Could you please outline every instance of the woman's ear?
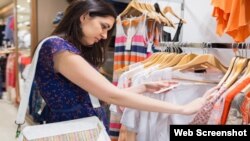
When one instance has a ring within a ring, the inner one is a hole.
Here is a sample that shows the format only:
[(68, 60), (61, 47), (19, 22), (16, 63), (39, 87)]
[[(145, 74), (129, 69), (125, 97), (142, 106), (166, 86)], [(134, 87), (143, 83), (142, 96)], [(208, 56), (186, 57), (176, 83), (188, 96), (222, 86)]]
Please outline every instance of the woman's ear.
[(87, 14), (83, 14), (80, 16), (80, 20), (82, 24), (83, 23), (89, 15), (89, 13), (85, 13)]
[(80, 18), (81, 23), (84, 23), (85, 19), (85, 15), (86, 17), (85, 13), (84, 15), (81, 15)]

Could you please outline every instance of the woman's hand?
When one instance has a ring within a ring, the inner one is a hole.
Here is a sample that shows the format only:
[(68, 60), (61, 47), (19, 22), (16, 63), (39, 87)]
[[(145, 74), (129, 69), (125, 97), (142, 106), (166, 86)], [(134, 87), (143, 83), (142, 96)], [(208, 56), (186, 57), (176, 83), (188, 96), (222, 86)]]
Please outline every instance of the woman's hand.
[(204, 106), (206, 102), (206, 98), (204, 97), (199, 97), (201, 98), (196, 98), (196, 99), (187, 104), (182, 106), (182, 110), (181, 114), (187, 115), (191, 115), (196, 113)]
[(219, 87), (217, 86), (215, 87), (214, 87), (208, 90), (202, 97), (198, 98), (197, 98), (189, 103), (185, 105), (184, 104), (182, 108), (183, 108), (182, 112), (183, 110), (182, 114), (191, 115), (197, 113), (205, 104), (206, 103), (211, 99), (212, 99), (214, 95), (213, 94), (215, 91), (219, 89)]

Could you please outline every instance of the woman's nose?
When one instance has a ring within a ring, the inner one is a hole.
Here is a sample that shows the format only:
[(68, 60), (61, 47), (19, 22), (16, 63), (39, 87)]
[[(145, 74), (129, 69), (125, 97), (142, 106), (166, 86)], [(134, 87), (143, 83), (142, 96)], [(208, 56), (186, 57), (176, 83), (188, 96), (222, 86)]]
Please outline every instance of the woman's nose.
[(107, 39), (107, 32), (105, 30), (101, 35), (102, 39)]

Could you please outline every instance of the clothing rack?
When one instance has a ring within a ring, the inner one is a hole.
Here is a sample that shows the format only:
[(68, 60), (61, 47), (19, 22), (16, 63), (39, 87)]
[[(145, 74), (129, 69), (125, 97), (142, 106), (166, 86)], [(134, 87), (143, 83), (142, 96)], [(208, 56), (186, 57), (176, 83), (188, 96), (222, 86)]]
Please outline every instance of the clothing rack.
[(209, 42), (197, 43), (179, 42), (162, 42), (161, 41), (160, 46), (172, 46), (170, 45), (175, 46), (182, 47), (199, 48), (217, 48), (230, 49), (234, 48), (243, 49), (250, 49), (250, 43), (245, 42), (243, 43), (213, 43)]

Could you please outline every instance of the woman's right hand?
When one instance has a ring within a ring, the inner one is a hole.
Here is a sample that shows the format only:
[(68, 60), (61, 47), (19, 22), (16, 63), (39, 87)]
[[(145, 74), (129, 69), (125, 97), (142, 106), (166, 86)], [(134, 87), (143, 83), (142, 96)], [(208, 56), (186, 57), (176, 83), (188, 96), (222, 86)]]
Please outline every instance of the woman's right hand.
[(204, 97), (199, 97), (185, 105), (183, 105), (183, 107), (182, 114), (189, 115), (195, 114), (196, 113), (204, 106), (206, 102), (206, 98)]
[(215, 86), (217, 87), (214, 87), (210, 89), (201, 97), (197, 98), (189, 103), (185, 105), (183, 105), (183, 114), (187, 115), (191, 115), (196, 113), (197, 112), (204, 106), (206, 102), (213, 98), (214, 95), (213, 95), (215, 91), (219, 89), (219, 86)]

